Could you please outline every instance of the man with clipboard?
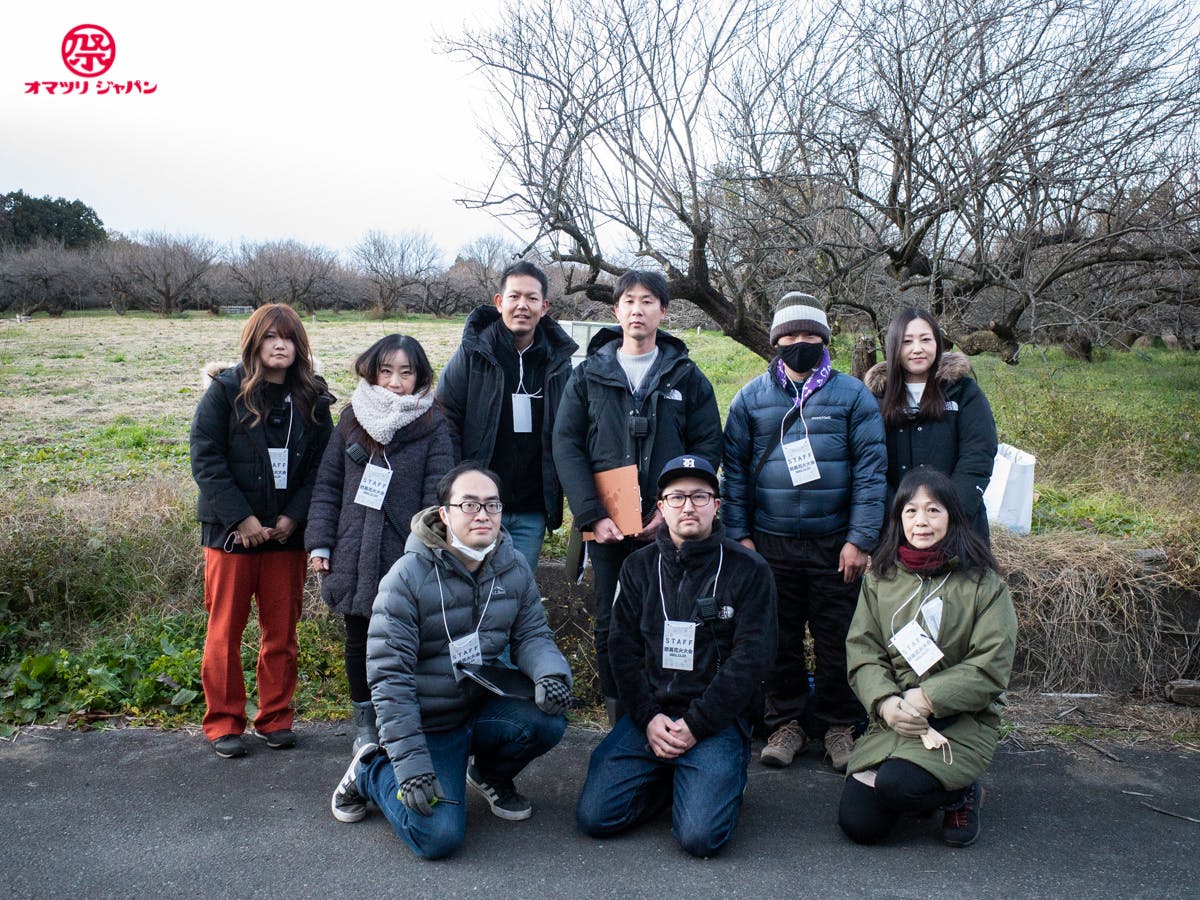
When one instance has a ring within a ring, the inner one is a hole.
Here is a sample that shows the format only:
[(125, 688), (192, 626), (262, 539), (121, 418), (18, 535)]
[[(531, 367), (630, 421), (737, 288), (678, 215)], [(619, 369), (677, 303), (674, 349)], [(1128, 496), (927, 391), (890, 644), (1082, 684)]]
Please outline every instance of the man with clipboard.
[(618, 702), (607, 650), (609, 619), (621, 565), (630, 554), (650, 541), (663, 516), (655, 507), (656, 480), (666, 462), (682, 454), (694, 454), (714, 468), (720, 463), (722, 440), (720, 417), (712, 385), (688, 356), (687, 345), (659, 328), (669, 302), (668, 281), (658, 272), (632, 270), (619, 277), (613, 288), (614, 312), (619, 326), (598, 331), (589, 344), (587, 357), (576, 368), (567, 384), (554, 426), (553, 459), (577, 527), (594, 535), (587, 545), (594, 572), (596, 664), (611, 723), (617, 720)]

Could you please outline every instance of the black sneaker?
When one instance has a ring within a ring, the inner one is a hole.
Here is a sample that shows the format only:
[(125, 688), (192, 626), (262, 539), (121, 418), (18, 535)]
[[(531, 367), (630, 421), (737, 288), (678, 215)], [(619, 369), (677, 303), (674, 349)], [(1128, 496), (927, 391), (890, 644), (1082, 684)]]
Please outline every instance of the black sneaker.
[(506, 820), (515, 821), (527, 819), (531, 816), (532, 808), (530, 801), (517, 791), (512, 780), (504, 779), (485, 779), (476, 765), (470, 765), (467, 770), (467, 782), (482, 794), (487, 801), (494, 815)]
[(352, 823), (362, 820), (366, 816), (368, 799), (359, 790), (356, 782), (363, 769), (364, 764), (374, 757), (379, 748), (377, 744), (367, 742), (356, 752), (348, 768), (332, 794), (331, 809), (333, 815), (339, 822)]
[(247, 750), (241, 734), (232, 733), (220, 737), (210, 742), (213, 749), (218, 756), (229, 759), (246, 756)]
[(269, 748), (277, 750), (294, 748), (297, 743), (297, 735), (290, 729), (281, 729), (268, 732), (262, 732), (255, 729), (252, 732), (255, 736), (265, 741)]
[(980, 812), (984, 795), (983, 788), (976, 781), (965, 790), (963, 802), (958, 807), (945, 809), (942, 826), (942, 840), (948, 847), (963, 848), (974, 843), (980, 832)]

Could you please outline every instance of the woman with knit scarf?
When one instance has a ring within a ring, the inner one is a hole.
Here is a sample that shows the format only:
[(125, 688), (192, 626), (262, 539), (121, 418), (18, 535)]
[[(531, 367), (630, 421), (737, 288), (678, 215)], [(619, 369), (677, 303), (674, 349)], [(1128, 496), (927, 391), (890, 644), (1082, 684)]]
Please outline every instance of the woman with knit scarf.
[(993, 757), (1015, 647), (1016, 619), (1010, 595), (987, 545), (972, 528), (950, 477), (934, 469), (917, 469), (900, 481), (884, 538), (874, 554), (846, 640), (850, 686), (871, 716), (868, 731), (854, 744), (840, 806), (839, 825), (856, 843), (869, 844), (883, 840), (901, 815), (927, 815), (942, 809), (941, 838), (949, 847), (968, 847), (979, 835), (983, 790), (977, 781)]
[(451, 440), (445, 419), (434, 398), (432, 368), (421, 345), (411, 336), (393, 334), (383, 338), (358, 357), (353, 368), (359, 379), (349, 404), (344, 408), (319, 467), (304, 539), (314, 570), (322, 575), (321, 596), (334, 611), (344, 616), (346, 627), (345, 662), (356, 730), (354, 749), (378, 739), (366, 670), (367, 629), (379, 582), (403, 553), (414, 514), (436, 502), (436, 483), (453, 465)]

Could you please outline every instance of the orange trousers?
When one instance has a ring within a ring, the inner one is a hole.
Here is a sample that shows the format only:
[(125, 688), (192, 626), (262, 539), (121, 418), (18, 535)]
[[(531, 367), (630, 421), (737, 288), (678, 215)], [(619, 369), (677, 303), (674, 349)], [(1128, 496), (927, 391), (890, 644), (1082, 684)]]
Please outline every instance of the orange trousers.
[(209, 741), (230, 734), (242, 734), (246, 727), (246, 693), (241, 660), (242, 636), (249, 617), (251, 598), (256, 600), (261, 637), (257, 666), (258, 711), (253, 725), (261, 732), (291, 728), (295, 711), (291, 705), (297, 681), (298, 644), (295, 630), (300, 617), (308, 561), (303, 550), (288, 550), (235, 554), (205, 547), (205, 603), (208, 619), (201, 674), (206, 703), (203, 730)]

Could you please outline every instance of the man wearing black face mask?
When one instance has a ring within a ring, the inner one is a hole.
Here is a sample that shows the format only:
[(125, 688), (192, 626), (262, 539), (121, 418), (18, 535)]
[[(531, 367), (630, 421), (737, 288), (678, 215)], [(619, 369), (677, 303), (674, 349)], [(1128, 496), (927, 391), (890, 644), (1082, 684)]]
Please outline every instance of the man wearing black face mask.
[[(876, 545), (883, 520), (886, 489), (886, 451), (882, 418), (871, 394), (860, 381), (832, 369), (828, 352), (830, 333), (826, 315), (811, 295), (791, 291), (776, 306), (770, 335), (777, 354), (765, 373), (742, 388), (731, 404), (726, 424), (723, 463), (725, 504), (721, 512), (728, 536), (759, 552), (772, 568), (778, 593), (779, 639), (775, 665), (766, 683), (765, 727), (771, 735), (760, 757), (766, 765), (785, 766), (809, 743), (805, 726), (824, 736), (825, 750), (837, 770), (844, 770), (853, 744), (854, 725), (866, 717), (847, 682), (845, 642), (869, 553)], [(804, 639), (806, 626), (814, 638), (815, 676), (811, 708)]]

